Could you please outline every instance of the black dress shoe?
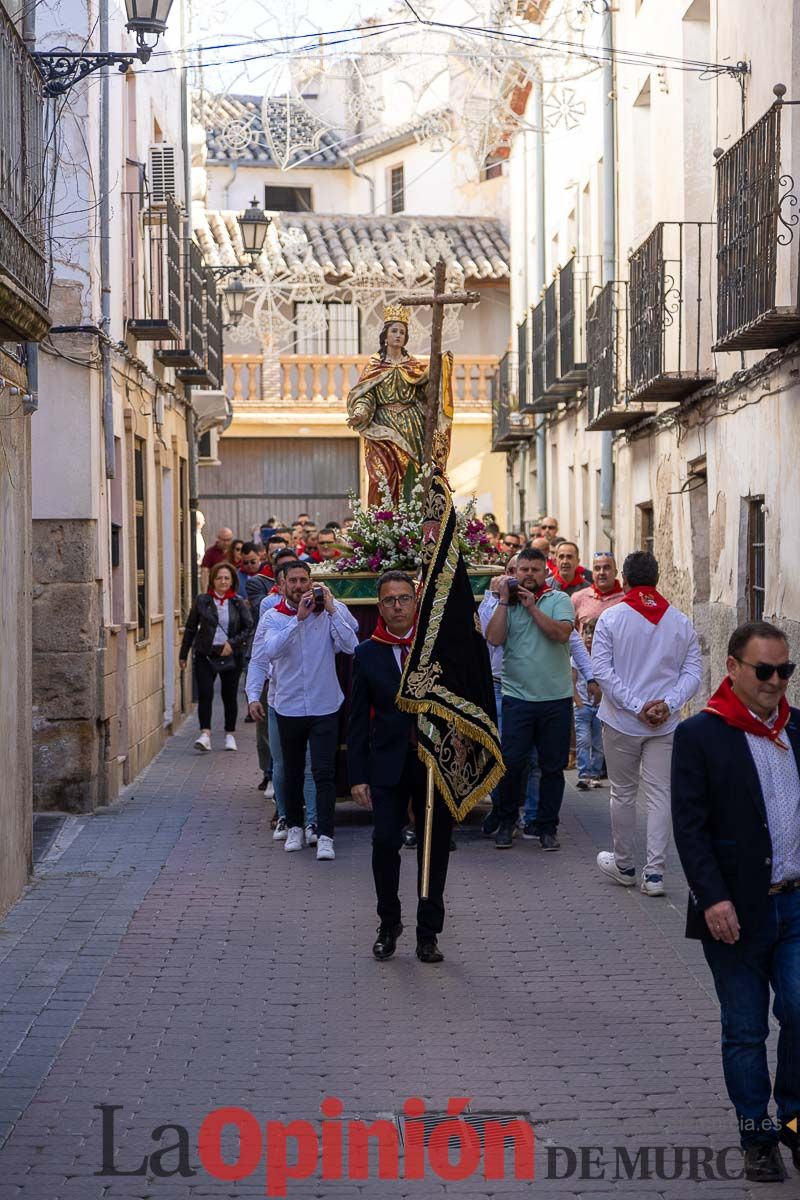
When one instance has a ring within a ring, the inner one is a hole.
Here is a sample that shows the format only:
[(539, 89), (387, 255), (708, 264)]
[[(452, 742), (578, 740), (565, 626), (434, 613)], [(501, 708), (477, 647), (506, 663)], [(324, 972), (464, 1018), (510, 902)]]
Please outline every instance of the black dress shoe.
[(268, 777), (265, 774), (261, 781), (257, 786), (257, 790), (261, 792), (265, 792), (270, 781)]
[(500, 825), (500, 817), (495, 808), (492, 808), (483, 821), (481, 827), (481, 831), (484, 836), (491, 837), (495, 835)]
[(514, 824), (505, 823), (500, 825), (495, 835), (495, 844), (496, 848), (501, 849), (511, 848), (513, 843), (514, 829)]
[(411, 827), (408, 827), (403, 830), (402, 839), (403, 837), (403, 845), (407, 848), (415, 848), (417, 845), (417, 838), (415, 830)]
[(416, 956), (422, 963), (433, 964), (439, 963), (444, 960), (444, 956), (438, 947), (436, 939), (422, 942), (418, 941), (416, 949)]
[(744, 1177), (751, 1182), (782, 1182), (786, 1176), (785, 1170), (777, 1143), (760, 1143), (744, 1149)]
[(372, 948), (373, 955), (377, 959), (382, 961), (391, 957), (395, 953), (397, 939), (403, 931), (402, 923), (393, 926), (379, 925), (377, 938)]
[(550, 851), (558, 851), (561, 847), (555, 835), (551, 834), (541, 834), (540, 841), (542, 849)]
[(781, 1141), (790, 1151), (793, 1164), (796, 1170), (800, 1171), (800, 1132), (794, 1133), (784, 1124), (780, 1136)]

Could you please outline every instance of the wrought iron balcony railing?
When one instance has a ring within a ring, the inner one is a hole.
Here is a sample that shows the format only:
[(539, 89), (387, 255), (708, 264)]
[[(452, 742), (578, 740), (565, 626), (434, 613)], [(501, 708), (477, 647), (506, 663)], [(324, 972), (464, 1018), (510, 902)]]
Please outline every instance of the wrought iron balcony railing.
[(218, 389), (223, 382), (223, 337), (221, 303), (215, 277), (212, 271), (203, 268), (204, 281), (203, 292), (202, 345), (202, 364), (198, 367), (181, 366), (175, 373), (185, 383), (189, 383), (195, 387)]
[(37, 341), (43, 337), (49, 326), (47, 311), (47, 262), (43, 222), (44, 160), (43, 128), (44, 108), (41, 76), (11, 19), (0, 3), (0, 340), (19, 341)]
[(518, 406), (520, 411), (527, 411), (529, 403), (529, 366), (530, 352), (528, 336), (528, 321), (526, 317), (517, 327), (516, 381), (516, 395), (518, 399)]
[(586, 313), (590, 300), (591, 279), (590, 260), (573, 257), (556, 275), (544, 291), (541, 300), (531, 311), (531, 379), (531, 399), (526, 411), (541, 413), (554, 410), (559, 402), (573, 398), (586, 383)]
[(546, 353), (544, 299), (532, 307), (530, 317), (531, 349), (531, 389), (529, 402), (521, 405), (523, 411), (542, 411), (545, 392), (545, 359)]
[(125, 194), (128, 272), (127, 289), (127, 314), (126, 331), (139, 341), (178, 342), (183, 337), (183, 319), (181, 255), (183, 218), (181, 211), (171, 198), (163, 205), (149, 205), (143, 191)]
[(797, 243), (792, 244), (799, 218), (793, 178), (789, 171), (789, 147), (794, 143), (783, 126), (794, 117), (796, 101), (784, 102), (785, 87), (779, 83), (774, 89), (777, 99), (768, 112), (727, 151), (719, 156), (717, 163), (717, 338), (715, 351), (778, 348), (800, 337), (800, 312)]
[(663, 402), (676, 402), (716, 379), (711, 357), (711, 329), (708, 305), (703, 305), (703, 295), (710, 279), (712, 242), (709, 222), (660, 222), (629, 258), (629, 334), (631, 399)]
[[(197, 372), (205, 367), (205, 315), (206, 293), (205, 281), (206, 273), (201, 252), (195, 242), (182, 238), (181, 270), (182, 312), (181, 333), (177, 346), (157, 349), (154, 356), (163, 364), (174, 368), (178, 378), (183, 378), (183, 372)], [(186, 382), (193, 382), (192, 377), (188, 374)]]
[(518, 375), (518, 365), (513, 354), (507, 353), (500, 361), (491, 386), (492, 414), (492, 451), (507, 450), (528, 439), (533, 431), (533, 423), (531, 418), (520, 411), (517, 397), (513, 390), (513, 381)]

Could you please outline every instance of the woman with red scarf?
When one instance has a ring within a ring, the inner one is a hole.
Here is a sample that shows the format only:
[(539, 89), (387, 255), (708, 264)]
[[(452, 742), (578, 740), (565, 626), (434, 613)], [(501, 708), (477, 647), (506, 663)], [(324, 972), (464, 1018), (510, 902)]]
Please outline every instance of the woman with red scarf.
[(219, 674), (225, 719), (225, 750), (236, 751), (235, 732), (238, 706), (237, 695), (244, 655), (252, 628), (252, 619), (248, 605), (236, 592), (237, 580), (235, 570), (228, 562), (220, 562), (210, 570), (208, 593), (197, 596), (187, 619), (179, 657), (181, 669), (185, 668), (189, 652), (193, 647), (195, 678), (197, 686), (200, 733), (194, 744), (196, 749), (207, 753), (211, 748), (211, 722), (215, 678)]
[[(800, 804), (800, 710), (789, 705), (785, 694), (794, 669), (785, 632), (761, 620), (738, 627), (728, 643), (727, 675), (702, 712), (681, 723), (675, 732), (672, 766), (672, 812), (675, 841), (690, 889), (686, 936), (700, 939), (714, 982), (721, 1009), (723, 1069), (728, 1093), (737, 1115), (747, 1181), (776, 1183), (786, 1178), (778, 1141), (788, 1146), (795, 1167), (800, 1170)], [(767, 1056), (770, 1001), (774, 995), (773, 1011), (780, 1028), (774, 1084)], [(776, 1118), (767, 1110), (774, 1094)]]

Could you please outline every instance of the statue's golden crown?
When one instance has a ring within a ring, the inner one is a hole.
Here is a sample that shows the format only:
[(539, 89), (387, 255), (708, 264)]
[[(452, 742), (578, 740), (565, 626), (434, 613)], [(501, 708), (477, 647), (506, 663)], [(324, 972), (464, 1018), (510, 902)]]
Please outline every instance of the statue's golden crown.
[(410, 319), (410, 309), (400, 304), (390, 304), (385, 306), (383, 312), (383, 320), (385, 325), (394, 322), (401, 322), (407, 326)]

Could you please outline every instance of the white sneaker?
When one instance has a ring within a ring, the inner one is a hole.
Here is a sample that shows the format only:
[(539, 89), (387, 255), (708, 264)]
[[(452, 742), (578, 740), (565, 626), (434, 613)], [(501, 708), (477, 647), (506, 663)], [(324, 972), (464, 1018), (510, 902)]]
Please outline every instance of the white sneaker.
[(264, 794), (266, 800), (274, 800), (275, 793), (274, 792), (274, 788), (272, 780), (268, 781)]
[(643, 871), (641, 882), (641, 890), (643, 894), (654, 897), (665, 896), (665, 890), (663, 876), (659, 874), (645, 874)]
[(194, 743), (194, 748), (202, 752), (207, 752), (211, 750), (211, 742), (209, 734), (203, 731)]
[(325, 835), (319, 835), (316, 856), (317, 860), (334, 860), (335, 858), (333, 839)]
[(318, 836), (317, 825), (314, 823), (310, 823), (305, 828), (305, 837), (306, 845), (311, 846), (317, 845), (318, 841)]
[(618, 866), (613, 852), (600, 852), (597, 857), (597, 864), (601, 871), (615, 881), (623, 886), (633, 886), (636, 882), (636, 873), (635, 868), (630, 868), (629, 871), (622, 871)]
[(304, 844), (303, 837), (303, 831), (302, 827), (290, 827), (288, 831), (284, 848), (286, 852), (290, 852), (302, 850)]
[(273, 832), (273, 841), (286, 841), (287, 839), (288, 829), (285, 817), (279, 817), (275, 828)]
[(225, 751), (237, 751), (237, 746), (235, 736), (231, 733), (226, 733), (224, 747)]

